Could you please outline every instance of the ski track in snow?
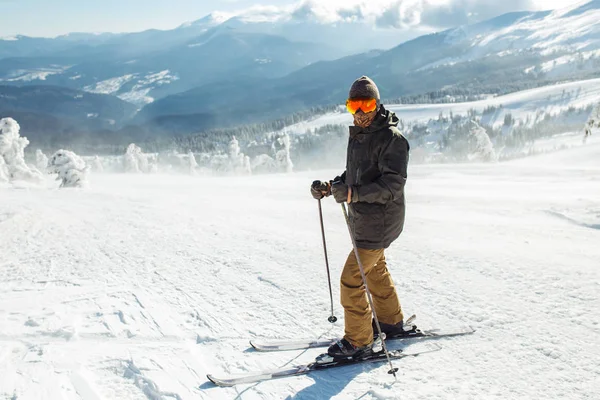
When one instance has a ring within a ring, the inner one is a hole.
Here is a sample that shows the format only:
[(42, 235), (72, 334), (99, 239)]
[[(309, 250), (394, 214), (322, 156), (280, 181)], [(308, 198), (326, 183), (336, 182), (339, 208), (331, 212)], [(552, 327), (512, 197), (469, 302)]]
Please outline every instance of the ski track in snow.
[[(401, 373), (395, 383), (384, 364), (350, 366), (305, 376), (219, 389), (206, 381), (206, 375), (245, 372), (309, 361), (322, 349), (263, 354), (248, 350), (248, 338), (310, 338), (335, 336), (343, 334), (338, 278), (351, 246), (339, 205), (327, 198), (323, 206), (338, 324), (328, 324), (329, 300), (316, 204), (307, 191), (312, 179), (328, 179), (341, 171), (324, 171), (243, 178), (211, 178), (157, 175), (93, 175), (91, 188), (84, 190), (57, 190), (52, 188), (0, 189), (0, 399), (296, 399), (529, 398), (600, 399), (600, 298), (600, 230), (588, 228), (600, 219), (600, 164), (588, 158), (584, 168), (552, 162), (554, 154), (519, 162), (491, 165), (411, 165), (407, 194), (407, 222), (402, 237), (388, 250), (388, 260), (406, 315), (417, 313), (417, 323), (424, 328), (470, 325), (477, 329), (476, 335), (438, 340), (442, 351), (395, 362)], [(579, 162), (580, 148), (561, 153)]]

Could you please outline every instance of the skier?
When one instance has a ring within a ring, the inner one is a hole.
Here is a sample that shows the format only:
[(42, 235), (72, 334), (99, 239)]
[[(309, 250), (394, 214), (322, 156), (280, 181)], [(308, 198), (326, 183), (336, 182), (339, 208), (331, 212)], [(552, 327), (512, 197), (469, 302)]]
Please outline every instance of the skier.
[[(404, 190), (407, 174), (409, 143), (397, 127), (399, 120), (395, 114), (381, 106), (379, 90), (369, 77), (363, 76), (352, 84), (346, 104), (348, 111), (354, 116), (354, 126), (349, 127), (346, 169), (341, 175), (330, 181), (314, 181), (311, 186), (311, 194), (316, 200), (332, 195), (338, 203), (348, 202), (349, 217), (377, 316), (383, 333), (388, 336), (401, 334), (403, 330), (403, 314), (393, 281), (387, 268), (384, 251), (402, 233), (405, 216), (405, 201)], [(351, 250), (341, 274), (341, 302), (345, 312), (345, 336), (329, 347), (328, 353), (332, 358), (363, 357), (372, 353), (375, 327), (355, 253)]]

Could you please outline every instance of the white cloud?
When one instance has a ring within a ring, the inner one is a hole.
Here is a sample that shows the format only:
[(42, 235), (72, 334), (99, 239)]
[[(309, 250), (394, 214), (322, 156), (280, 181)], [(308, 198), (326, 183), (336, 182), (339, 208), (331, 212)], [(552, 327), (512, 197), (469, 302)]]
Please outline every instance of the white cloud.
[(422, 14), (441, 16), (445, 14), (450, 17), (463, 19), (471, 15), (479, 15), (492, 16), (515, 10), (534, 9), (533, 0), (504, 0), (500, 2), (493, 2), (485, 0), (330, 0), (326, 1), (318, 0), (305, 0), (290, 5), (277, 8), (273, 6), (256, 6), (241, 13), (245, 15), (249, 14), (256, 15), (260, 13), (268, 14), (272, 17), (276, 14), (280, 15), (277, 10), (286, 13), (296, 19), (311, 19), (326, 23), (341, 21), (358, 20), (370, 21), (382, 26), (401, 28), (413, 26), (420, 23)]
[(580, 3), (586, 3), (591, 0), (536, 0), (532, 0), (536, 8), (542, 10), (548, 10), (557, 9), (569, 6)]
[(516, 11), (528, 11), (560, 8), (578, 3), (583, 0), (504, 0), (500, 1), (482, 0), (326, 0), (305, 0), (284, 6), (256, 6), (238, 13), (248, 20), (256, 20), (271, 21), (283, 19), (310, 20), (325, 23), (332, 23), (344, 21), (351, 22), (368, 22), (381, 28), (393, 28), (405, 30), (419, 26), (434, 29), (446, 28), (485, 20), (506, 13)]
[(398, 0), (381, 7), (381, 13), (375, 17), (375, 21), (376, 25), (382, 27), (390, 27), (403, 29), (412, 27), (420, 24), (425, 2), (418, 0)]
[(424, 10), (422, 14), (422, 22), (427, 25), (440, 28), (446, 28), (464, 24), (468, 24), (492, 18), (509, 12), (522, 11), (528, 11), (537, 9), (532, 0), (504, 0), (497, 2), (492, 2), (476, 0), (454, 0), (432, 3), (432, 0), (424, 0)]

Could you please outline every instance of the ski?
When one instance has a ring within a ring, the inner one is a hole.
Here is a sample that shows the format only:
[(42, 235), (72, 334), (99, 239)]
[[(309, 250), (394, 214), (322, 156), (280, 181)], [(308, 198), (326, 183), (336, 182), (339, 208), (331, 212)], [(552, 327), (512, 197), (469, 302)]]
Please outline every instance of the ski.
[[(206, 376), (211, 382), (218, 386), (225, 387), (229, 387), (241, 384), (246, 384), (279, 378), (302, 375), (315, 371), (344, 366), (366, 363), (384, 362), (388, 360), (382, 351), (369, 357), (356, 360), (351, 358), (339, 360), (335, 360), (326, 354), (319, 355), (315, 361), (309, 363), (281, 368), (268, 371), (264, 371), (220, 377), (209, 374)], [(428, 343), (423, 346), (419, 346), (414, 350), (400, 349), (389, 351), (390, 357), (393, 360), (401, 359), (407, 357), (414, 357), (423, 354), (440, 350), (442, 346), (432, 343)]]
[[(285, 340), (262, 340), (258, 339), (249, 341), (251, 345), (256, 351), (266, 352), (273, 351), (296, 350), (323, 347), (327, 347), (333, 344), (338, 338), (329, 338), (325, 339)], [(422, 330), (415, 327), (407, 331), (403, 335), (387, 337), (386, 342), (398, 340), (403, 340), (421, 338), (436, 338), (458, 336), (471, 334), (476, 331), (470, 326), (466, 326), (455, 329), (438, 329)]]

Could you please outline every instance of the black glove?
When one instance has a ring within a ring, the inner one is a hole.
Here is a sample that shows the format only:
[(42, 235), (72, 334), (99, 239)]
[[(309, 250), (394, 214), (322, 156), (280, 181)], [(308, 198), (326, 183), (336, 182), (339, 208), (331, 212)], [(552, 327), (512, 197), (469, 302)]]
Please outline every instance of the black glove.
[(351, 190), (349, 186), (344, 183), (340, 181), (333, 181), (331, 187), (331, 192), (334, 197), (336, 202), (339, 203), (343, 203), (348, 201), (348, 191)]
[(328, 182), (323, 182), (319, 180), (317, 180), (312, 183), (311, 188), (311, 194), (315, 199), (319, 200), (323, 198), (331, 195), (331, 184)]

